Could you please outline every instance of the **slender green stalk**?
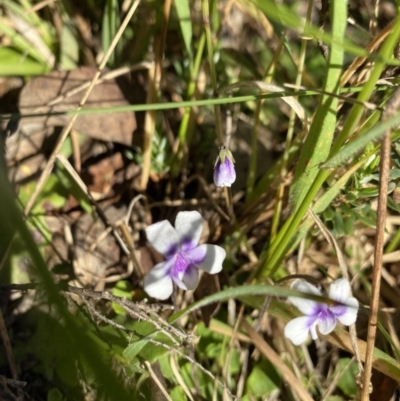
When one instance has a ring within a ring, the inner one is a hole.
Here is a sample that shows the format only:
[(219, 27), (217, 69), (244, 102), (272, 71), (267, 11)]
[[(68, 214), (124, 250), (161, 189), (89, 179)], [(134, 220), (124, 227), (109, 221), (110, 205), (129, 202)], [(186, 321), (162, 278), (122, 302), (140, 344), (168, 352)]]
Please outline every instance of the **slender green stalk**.
[[(202, 6), (203, 20), (205, 29), (208, 59), (210, 71), (211, 81), (214, 94), (216, 96), (218, 92), (217, 84), (216, 69), (215, 71), (214, 56), (213, 43), (211, 31), (210, 22), (209, 0), (202, 0)], [(220, 144), (224, 143), (222, 128), (222, 124), (221, 111), (219, 104), (215, 104), (214, 108), (215, 114), (215, 123), (216, 129), (217, 139)]]
[[(249, 172), (247, 180), (246, 193), (246, 200), (251, 199), (255, 185), (255, 181), (257, 173), (258, 140), (258, 125), (259, 127), (261, 109), (264, 101), (260, 99), (257, 101), (255, 113), (255, 119), (254, 124), (252, 128), (252, 134), (250, 159), (249, 166)], [(281, 40), (271, 61), (265, 72), (265, 83), (271, 83), (275, 69), (276, 62), (278, 64), (279, 57), (282, 51), (284, 42), (285, 40), (285, 36), (282, 36)]]
[[(283, 161), (280, 175), (283, 182), (287, 172), (287, 165), (289, 158), (289, 152), (292, 143), (296, 116), (295, 112), (292, 108), (290, 115), (287, 132), (283, 157)], [(270, 240), (273, 241), (277, 233), (282, 209), (285, 186), (282, 182), (277, 191), (277, 195), (274, 210), (274, 214), (272, 219)], [(296, 79), (295, 83), (296, 87), (300, 86), (302, 82), (302, 77), (304, 69), (306, 51), (308, 38), (303, 37), (300, 51), (299, 60)], [(306, 25), (310, 22), (314, 1), (313, 0), (309, 0), (306, 19)]]
[[(178, 140), (177, 149), (175, 153), (171, 165), (172, 163), (171, 171), (174, 173), (180, 171), (180, 166), (182, 162), (183, 158), (183, 147), (185, 143), (189, 143), (192, 135), (193, 125), (190, 125), (191, 118), (192, 112), (190, 107), (185, 107), (185, 113), (180, 124), (178, 135)], [(188, 84), (187, 95), (187, 99), (193, 99), (196, 89), (196, 80), (198, 76), (200, 69), (205, 43), (205, 32), (200, 37), (193, 67), (191, 71), (190, 80)]]
[[(258, 100), (259, 99), (269, 99), (299, 96), (312, 96), (319, 95), (319, 92), (311, 90), (307, 90), (296, 92), (289, 90), (286, 92), (281, 92), (265, 94), (230, 97), (226, 97), (188, 101), (134, 105), (110, 107), (98, 108), (88, 108), (77, 110), (71, 110), (63, 112), (48, 112), (28, 113), (24, 114), (18, 113), (6, 113), (0, 114), (0, 120), (8, 120), (12, 119), (16, 120), (21, 118), (66, 115), (86, 115), (107, 113), (133, 111), (162, 110), (167, 110), (176, 109), (184, 107), (194, 107), (209, 106), (232, 103), (238, 103)], [(346, 88), (341, 90), (341, 94), (361, 92), (361, 88), (354, 88), (348, 89)]]

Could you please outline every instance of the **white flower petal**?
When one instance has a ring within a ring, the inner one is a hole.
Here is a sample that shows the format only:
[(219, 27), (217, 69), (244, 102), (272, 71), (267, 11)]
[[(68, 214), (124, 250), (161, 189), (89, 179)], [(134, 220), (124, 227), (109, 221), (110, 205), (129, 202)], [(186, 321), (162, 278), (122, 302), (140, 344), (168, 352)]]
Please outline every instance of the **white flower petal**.
[[(319, 305), (317, 302), (310, 300), (302, 298), (294, 297), (288, 297), (289, 301), (295, 306), (304, 314), (309, 316), (313, 315), (318, 311)], [(304, 280), (300, 279), (295, 279), (291, 285), (291, 289), (320, 296), (321, 294), (320, 290), (311, 284)]]
[[(345, 311), (343, 314), (336, 314), (337, 319), (344, 325), (348, 326), (355, 323), (357, 316), (359, 305), (358, 301), (355, 297), (351, 297), (346, 300), (346, 304)], [(340, 308), (340, 306), (337, 307), (331, 307), (331, 308), (334, 314), (336, 309), (336, 308)]]
[(285, 327), (284, 332), (285, 337), (292, 341), (293, 345), (299, 345), (306, 341), (312, 324), (312, 320), (310, 323), (310, 317), (306, 316), (301, 316), (303, 317), (298, 317), (288, 322)]
[(180, 240), (181, 245), (183, 250), (187, 250), (197, 246), (199, 242), (202, 231), (203, 225), (202, 218), (200, 213), (196, 211), (186, 211), (178, 213), (175, 222), (175, 228)]
[(316, 319), (310, 327), (310, 334), (312, 339), (315, 340), (318, 338), (317, 332), (316, 329), (317, 324), (317, 320)]
[(146, 228), (146, 235), (148, 240), (155, 249), (160, 253), (166, 257), (168, 257), (175, 253), (178, 249), (179, 245), (179, 237), (176, 231), (172, 226), (167, 220), (164, 220), (151, 225)]
[(164, 300), (170, 297), (172, 293), (173, 289), (172, 280), (168, 273), (169, 267), (169, 263), (163, 262), (156, 265), (145, 277), (143, 286), (145, 291), (148, 295), (152, 297), (160, 300)]
[(350, 284), (348, 280), (341, 278), (343, 279), (338, 279), (332, 282), (329, 289), (329, 295), (328, 293), (329, 298), (335, 300), (339, 302), (346, 303), (346, 301), (350, 294), (351, 288), (350, 289)]
[(317, 321), (318, 328), (320, 333), (324, 335), (331, 333), (334, 329), (336, 325), (336, 318), (333, 313), (327, 312), (329, 313), (320, 314), (320, 315)]
[(222, 247), (215, 245), (207, 244), (203, 244), (191, 250), (186, 252), (186, 254), (193, 262), (198, 268), (204, 270), (210, 274), (214, 274), (219, 273), (222, 269), (222, 265), (224, 260), (226, 256), (226, 251)]

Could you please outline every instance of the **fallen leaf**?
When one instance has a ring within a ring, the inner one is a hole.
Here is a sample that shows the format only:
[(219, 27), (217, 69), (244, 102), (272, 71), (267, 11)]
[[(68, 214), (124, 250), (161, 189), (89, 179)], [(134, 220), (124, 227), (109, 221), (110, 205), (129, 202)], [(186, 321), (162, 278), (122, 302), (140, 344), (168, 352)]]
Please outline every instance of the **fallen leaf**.
[[(19, 101), (19, 110), (21, 114), (66, 112), (77, 109), (86, 89), (70, 96), (65, 97), (57, 103), (50, 106), (48, 105), (57, 98), (90, 81), (96, 73), (95, 68), (83, 67), (70, 71), (54, 71), (48, 74), (34, 78), (21, 90)], [(92, 115), (79, 115), (74, 125), (74, 129), (95, 139), (120, 143), (128, 146), (132, 144), (133, 134), (137, 127), (135, 115), (133, 112), (125, 112), (115, 113), (111, 112)], [(107, 80), (94, 87), (84, 107), (89, 108), (106, 108), (130, 105), (115, 80)], [(19, 129), (25, 131), (39, 130), (47, 127), (66, 126), (72, 117), (71, 115), (45, 115), (43, 116), (21, 118)]]

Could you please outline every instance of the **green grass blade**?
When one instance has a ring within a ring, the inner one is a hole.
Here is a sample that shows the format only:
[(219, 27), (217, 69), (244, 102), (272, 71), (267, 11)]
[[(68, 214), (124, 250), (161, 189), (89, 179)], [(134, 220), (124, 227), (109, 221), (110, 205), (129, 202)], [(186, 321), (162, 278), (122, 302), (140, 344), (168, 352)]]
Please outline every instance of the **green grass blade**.
[[(102, 46), (104, 53), (108, 50), (111, 44), (120, 25), (119, 13), (118, 0), (107, 0), (105, 6), (103, 18), (102, 33)], [(108, 61), (108, 65), (115, 66), (116, 56), (118, 53), (120, 46), (117, 46), (113, 53), (110, 57)]]
[(400, 123), (400, 111), (393, 116), (384, 122), (382, 122), (369, 131), (365, 134), (359, 137), (345, 145), (337, 154), (333, 156), (325, 163), (320, 167), (328, 169), (333, 168), (341, 165), (358, 153), (369, 143), (378, 139), (389, 129), (396, 126)]
[(29, 76), (43, 74), (50, 71), (48, 66), (37, 61), (28, 56), (24, 55), (17, 51), (11, 48), (7, 47), (0, 47), (0, 60), (3, 60), (0, 64), (0, 76), (13, 76), (17, 75), (22, 76)]
[(30, 43), (21, 35), (12, 28), (10, 26), (8, 20), (4, 18), (0, 18), (0, 33), (2, 33), (10, 39), (12, 45), (15, 49), (19, 50), (21, 54), (28, 55), (32, 58), (46, 65), (47, 63), (42, 54), (33, 47), (31, 43)]
[(192, 31), (192, 24), (190, 12), (190, 7), (189, 0), (175, 0), (175, 5), (178, 16), (180, 26), (184, 44), (189, 60), (190, 69), (192, 72), (193, 60), (193, 54), (191, 45), (192, 41), (193, 32)]
[[(295, 173), (294, 182), (290, 191), (290, 205), (295, 212), (303, 201), (319, 171), (319, 167), (321, 163), (325, 162), (329, 154), (336, 126), (336, 116), (337, 112), (338, 98), (334, 96), (322, 95), (305, 142), (302, 149)], [(333, 40), (329, 53), (329, 58), (327, 63), (326, 78), (325, 84), (323, 89), (326, 93), (339, 94), (339, 87), (344, 55), (343, 46), (340, 44), (343, 40), (347, 23), (347, 2), (333, 2), (331, 7)]]
[[(279, 266), (285, 255), (287, 247), (296, 231), (308, 208), (323, 184), (330, 174), (330, 171), (324, 170), (320, 170), (311, 187), (296, 213), (289, 218), (284, 224), (274, 242), (272, 243), (267, 255), (262, 262), (259, 274), (262, 276), (267, 276), (273, 274)], [(361, 103), (367, 101), (375, 89), (375, 85), (381, 74), (385, 65), (383, 60), (389, 58), (400, 37), (400, 16), (398, 16), (395, 21), (393, 30), (386, 39), (381, 48), (376, 62), (371, 72), (369, 80), (365, 84), (358, 96), (357, 100)], [(332, 147), (331, 156), (337, 153), (345, 141), (354, 131), (358, 124), (364, 110), (363, 106), (359, 104), (355, 104), (350, 112), (342, 130)]]

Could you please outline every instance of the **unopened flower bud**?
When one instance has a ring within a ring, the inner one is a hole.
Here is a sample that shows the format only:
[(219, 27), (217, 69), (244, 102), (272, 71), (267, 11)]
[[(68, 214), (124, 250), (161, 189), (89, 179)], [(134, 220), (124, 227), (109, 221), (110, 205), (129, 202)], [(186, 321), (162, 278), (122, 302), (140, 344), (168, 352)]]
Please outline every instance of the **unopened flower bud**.
[(234, 164), (234, 159), (229, 149), (222, 145), (219, 149), (219, 153), (214, 166), (214, 174), (213, 176), (215, 185), (218, 187), (230, 187), (236, 179), (236, 174)]

